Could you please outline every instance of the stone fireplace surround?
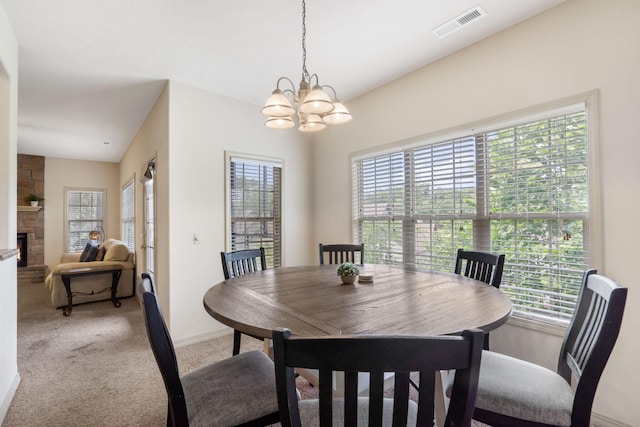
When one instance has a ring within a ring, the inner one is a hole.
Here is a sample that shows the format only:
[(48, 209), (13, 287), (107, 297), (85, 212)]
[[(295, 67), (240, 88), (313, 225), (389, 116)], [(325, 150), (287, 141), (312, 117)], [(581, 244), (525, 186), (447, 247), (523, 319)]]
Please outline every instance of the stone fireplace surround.
[[(17, 164), (18, 168), (17, 187), (17, 203), (18, 207), (17, 218), (17, 233), (26, 233), (28, 242), (27, 267), (18, 267), (18, 279), (26, 279), (34, 281), (44, 280), (48, 269), (44, 262), (44, 207), (32, 208), (24, 199), (28, 194), (33, 193), (44, 198), (44, 184), (45, 158), (41, 156), (18, 154)], [(40, 202), (41, 206), (47, 202)]]

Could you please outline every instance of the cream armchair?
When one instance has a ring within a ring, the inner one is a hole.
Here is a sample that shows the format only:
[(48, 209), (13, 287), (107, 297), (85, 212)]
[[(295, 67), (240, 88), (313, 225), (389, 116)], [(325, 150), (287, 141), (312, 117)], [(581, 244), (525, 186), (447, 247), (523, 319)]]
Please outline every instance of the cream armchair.
[[(115, 239), (108, 239), (102, 244), (95, 261), (80, 262), (81, 253), (67, 253), (62, 255), (60, 264), (53, 268), (51, 272), (45, 280), (45, 285), (51, 292), (51, 301), (53, 306), (57, 308), (64, 308), (63, 314), (67, 315), (72, 311), (70, 306), (90, 302), (111, 299), (116, 306), (120, 306), (118, 299), (133, 296), (135, 291), (135, 254), (129, 250), (123, 242)], [(71, 295), (67, 291), (63, 279), (69, 280)], [(116, 292), (112, 295), (111, 291), (114, 284)], [(119, 270), (119, 278), (115, 277)]]

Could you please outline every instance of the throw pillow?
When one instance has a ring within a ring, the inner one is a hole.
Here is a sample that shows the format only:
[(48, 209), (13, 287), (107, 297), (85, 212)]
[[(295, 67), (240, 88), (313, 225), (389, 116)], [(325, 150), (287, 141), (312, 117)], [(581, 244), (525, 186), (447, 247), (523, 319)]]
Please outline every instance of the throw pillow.
[(98, 243), (94, 241), (89, 241), (85, 246), (85, 247), (80, 257), (80, 262), (89, 262), (95, 260), (96, 257), (98, 253)]
[(129, 255), (129, 251), (126, 245), (122, 243), (115, 243), (110, 246), (107, 250), (104, 256), (103, 261), (126, 261)]
[(105, 246), (103, 245), (99, 245), (98, 247), (98, 251), (96, 256), (95, 261), (102, 261), (104, 257), (106, 250)]

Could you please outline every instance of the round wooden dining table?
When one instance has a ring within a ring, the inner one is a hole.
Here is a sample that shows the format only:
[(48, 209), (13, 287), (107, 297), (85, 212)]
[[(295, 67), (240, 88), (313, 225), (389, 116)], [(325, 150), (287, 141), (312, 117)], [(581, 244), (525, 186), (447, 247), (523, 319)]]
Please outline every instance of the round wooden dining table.
[(203, 301), (206, 311), (216, 320), (244, 333), (270, 339), (274, 330), (287, 327), (293, 335), (304, 336), (370, 334), (427, 336), (459, 333), (466, 329), (493, 330), (507, 321), (513, 308), (507, 296), (498, 289), (481, 282), (457, 274), (418, 270), (410, 267), (366, 264), (360, 267), (361, 275), (373, 275), (373, 281), (367, 283), (360, 281), (345, 286), (336, 273), (336, 265), (299, 266), (269, 269), (223, 281), (213, 286), (205, 293)]

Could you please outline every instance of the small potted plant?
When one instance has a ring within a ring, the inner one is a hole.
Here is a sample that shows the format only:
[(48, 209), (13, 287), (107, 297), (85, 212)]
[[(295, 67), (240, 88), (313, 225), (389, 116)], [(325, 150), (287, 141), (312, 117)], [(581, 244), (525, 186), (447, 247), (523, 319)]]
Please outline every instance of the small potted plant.
[(44, 200), (45, 199), (33, 193), (31, 193), (24, 198), (25, 202), (29, 202), (31, 206), (38, 206), (39, 202)]
[(360, 272), (357, 266), (350, 262), (346, 262), (339, 265), (337, 269), (337, 274), (341, 279), (344, 284), (353, 284)]

